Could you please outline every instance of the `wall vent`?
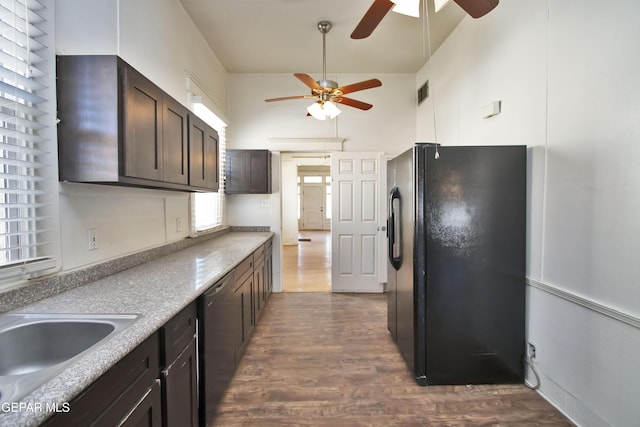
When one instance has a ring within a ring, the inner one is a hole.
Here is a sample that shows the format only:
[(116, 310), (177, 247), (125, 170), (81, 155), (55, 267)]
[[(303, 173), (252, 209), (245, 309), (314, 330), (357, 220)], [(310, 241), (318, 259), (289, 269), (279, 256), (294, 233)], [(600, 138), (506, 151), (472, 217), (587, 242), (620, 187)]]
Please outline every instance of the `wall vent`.
[(427, 80), (418, 90), (418, 105), (420, 105), (423, 101), (429, 97), (429, 81)]

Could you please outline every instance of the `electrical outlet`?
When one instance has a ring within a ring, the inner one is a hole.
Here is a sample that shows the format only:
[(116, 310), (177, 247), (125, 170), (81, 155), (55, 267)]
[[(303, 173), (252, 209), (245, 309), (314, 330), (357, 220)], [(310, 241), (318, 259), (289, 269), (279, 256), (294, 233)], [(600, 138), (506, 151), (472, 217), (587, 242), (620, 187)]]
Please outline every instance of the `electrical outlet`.
[(532, 341), (528, 342), (528, 354), (530, 359), (535, 359), (536, 355), (536, 346)]
[(97, 230), (95, 229), (90, 229), (88, 230), (87, 231), (87, 246), (89, 251), (97, 250), (98, 248), (97, 235)]

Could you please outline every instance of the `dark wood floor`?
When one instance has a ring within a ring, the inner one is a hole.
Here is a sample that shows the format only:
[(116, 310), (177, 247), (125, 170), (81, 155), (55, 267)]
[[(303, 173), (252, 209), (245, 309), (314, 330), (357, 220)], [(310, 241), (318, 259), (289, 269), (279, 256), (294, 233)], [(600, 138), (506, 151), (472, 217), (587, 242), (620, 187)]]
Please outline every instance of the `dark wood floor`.
[(522, 385), (483, 386), (441, 386), (419, 387), (412, 379), (386, 328), (386, 300), (384, 295), (362, 295), (319, 293), (281, 293), (272, 295), (214, 421), (214, 426), (395, 426), (567, 426), (572, 424), (535, 392)]

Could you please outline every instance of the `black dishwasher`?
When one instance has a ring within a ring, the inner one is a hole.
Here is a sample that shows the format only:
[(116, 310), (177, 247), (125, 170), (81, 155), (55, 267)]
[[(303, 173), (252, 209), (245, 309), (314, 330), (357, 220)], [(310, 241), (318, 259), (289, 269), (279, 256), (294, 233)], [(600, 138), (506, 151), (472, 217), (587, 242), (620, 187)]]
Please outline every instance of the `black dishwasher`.
[(237, 335), (238, 315), (234, 309), (233, 300), (234, 274), (230, 273), (214, 285), (198, 299), (199, 357), (200, 368), (199, 389), (199, 395), (200, 403), (199, 408), (201, 425), (207, 425), (215, 414), (216, 408), (235, 372), (235, 339)]

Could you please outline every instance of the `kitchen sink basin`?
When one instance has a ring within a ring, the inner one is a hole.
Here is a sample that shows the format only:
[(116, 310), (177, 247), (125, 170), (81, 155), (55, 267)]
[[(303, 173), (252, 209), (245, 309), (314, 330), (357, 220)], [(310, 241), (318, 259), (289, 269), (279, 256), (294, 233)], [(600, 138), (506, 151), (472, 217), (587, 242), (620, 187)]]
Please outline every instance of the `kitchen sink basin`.
[(137, 315), (84, 315), (12, 314), (0, 314), (0, 402), (16, 401), (63, 370), (89, 350), (121, 331), (135, 321)]

